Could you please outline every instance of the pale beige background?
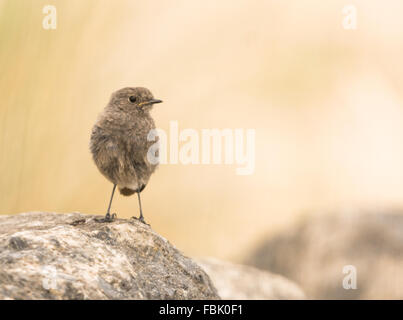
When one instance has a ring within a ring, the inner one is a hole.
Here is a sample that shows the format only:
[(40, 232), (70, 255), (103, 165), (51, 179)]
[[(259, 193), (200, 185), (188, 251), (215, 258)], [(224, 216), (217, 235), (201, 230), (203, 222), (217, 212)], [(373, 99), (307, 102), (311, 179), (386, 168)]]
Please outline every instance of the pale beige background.
[[(354, 1), (358, 11), (358, 28), (354, 31), (343, 30), (342, 25), (344, 1), (289, 0), (285, 1), (220, 1), (158, 0), (146, 1), (72, 0), (66, 1), (0, 0), (0, 213), (7, 214), (37, 210), (64, 212), (75, 211), (104, 214), (112, 185), (99, 174), (91, 159), (88, 146), (91, 127), (113, 91), (125, 86), (147, 86), (165, 103), (156, 107), (153, 114), (159, 127), (168, 130), (170, 120), (178, 120), (180, 128), (256, 128), (256, 171), (252, 176), (236, 176), (235, 166), (215, 165), (164, 165), (155, 173), (143, 195), (145, 216), (155, 229), (188, 254), (213, 256), (235, 259), (266, 235), (293, 223), (306, 214), (360, 208), (400, 208), (403, 203), (403, 25), (401, 1)], [(137, 199), (117, 196), (112, 207), (121, 218), (138, 214)], [(57, 30), (46, 31), (42, 27), (42, 7), (47, 4), (56, 5), (58, 15)]]

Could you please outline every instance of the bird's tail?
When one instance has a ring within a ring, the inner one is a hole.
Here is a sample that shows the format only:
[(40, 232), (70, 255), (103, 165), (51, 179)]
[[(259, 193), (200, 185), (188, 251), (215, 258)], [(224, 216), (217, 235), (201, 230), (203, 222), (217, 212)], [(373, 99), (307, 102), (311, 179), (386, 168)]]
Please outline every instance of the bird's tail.
[(134, 194), (136, 191), (125, 187), (120, 189), (119, 188), (120, 193), (125, 196), (129, 196)]

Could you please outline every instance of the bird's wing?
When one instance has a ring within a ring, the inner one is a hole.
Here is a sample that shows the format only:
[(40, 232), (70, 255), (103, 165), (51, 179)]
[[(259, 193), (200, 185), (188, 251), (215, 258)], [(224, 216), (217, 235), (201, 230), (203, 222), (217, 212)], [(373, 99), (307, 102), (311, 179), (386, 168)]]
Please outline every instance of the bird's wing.
[(119, 151), (119, 143), (117, 139), (111, 135), (107, 134), (101, 130), (94, 130), (91, 137), (91, 150), (94, 160), (100, 171), (112, 181), (117, 181), (120, 172), (124, 167), (122, 155)]

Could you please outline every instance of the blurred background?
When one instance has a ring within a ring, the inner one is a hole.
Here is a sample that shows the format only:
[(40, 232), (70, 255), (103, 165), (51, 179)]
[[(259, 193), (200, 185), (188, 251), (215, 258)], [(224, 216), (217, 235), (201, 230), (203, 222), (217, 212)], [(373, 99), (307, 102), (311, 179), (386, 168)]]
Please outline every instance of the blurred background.
[[(105, 214), (112, 186), (98, 171), (92, 161), (88, 146), (91, 128), (114, 90), (127, 86), (145, 86), (165, 102), (152, 110), (157, 126), (168, 131), (170, 121), (178, 120), (180, 129), (227, 128), (256, 129), (256, 163), (254, 175), (236, 176), (236, 165), (161, 165), (143, 193), (144, 214), (151, 226), (188, 255), (216, 257), (236, 261), (244, 260), (266, 237), (287, 231), (308, 217), (324, 215), (330, 212), (349, 212), (350, 217), (363, 211), (397, 213), (403, 204), (403, 26), (401, 1), (354, 1), (357, 11), (357, 30), (343, 29), (345, 1), (288, 0), (284, 1), (212, 1), (159, 0), (143, 1), (73, 0), (65, 1), (45, 0), (0, 0), (0, 214), (11, 214), (30, 211), (78, 212), (97, 214)], [(137, 198), (116, 196), (112, 208), (123, 219), (138, 214)], [(43, 6), (51, 4), (57, 8), (57, 30), (42, 29)]]

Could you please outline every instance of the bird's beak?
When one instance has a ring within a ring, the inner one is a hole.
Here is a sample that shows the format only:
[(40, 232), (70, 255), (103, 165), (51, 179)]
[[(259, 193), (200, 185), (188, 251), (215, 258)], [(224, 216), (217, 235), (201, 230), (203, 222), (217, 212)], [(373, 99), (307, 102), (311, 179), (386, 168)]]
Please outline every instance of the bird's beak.
[(151, 99), (151, 100), (140, 103), (140, 106), (144, 106), (160, 103), (161, 103), (164, 101), (157, 99)]

